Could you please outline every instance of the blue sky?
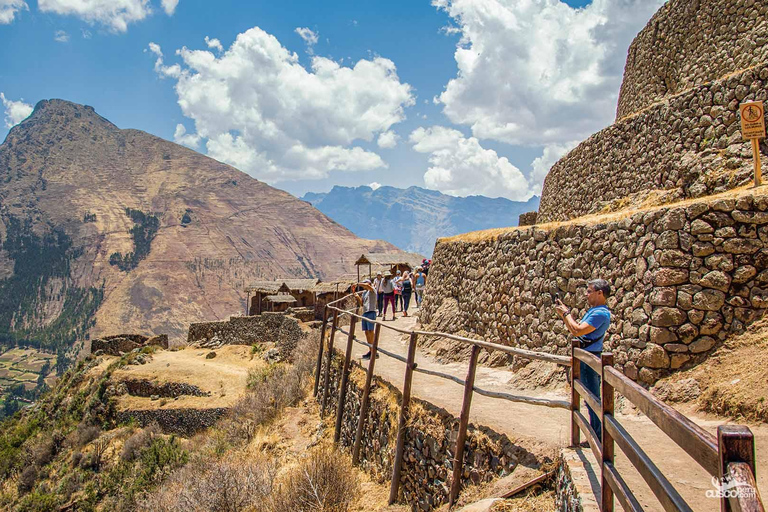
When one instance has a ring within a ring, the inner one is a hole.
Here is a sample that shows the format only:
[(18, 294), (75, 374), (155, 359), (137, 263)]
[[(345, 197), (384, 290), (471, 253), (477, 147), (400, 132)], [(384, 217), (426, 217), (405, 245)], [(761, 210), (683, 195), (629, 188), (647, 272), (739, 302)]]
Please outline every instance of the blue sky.
[[(570, 0), (564, 4), (556, 0), (444, 0), (336, 1), (247, 2), (184, 0), (120, 0), (129, 10), (122, 12), (105, 0), (0, 0), (0, 91), (4, 96), (6, 123), (0, 123), (1, 140), (23, 107), (53, 97), (87, 104), (121, 128), (137, 128), (170, 140), (177, 139), (289, 192), (325, 191), (335, 184), (352, 185), (375, 183), (397, 186), (426, 186), (456, 195), (482, 194), (523, 200), (538, 191), (547, 168), (584, 137), (611, 123), (628, 44), (663, 0)], [(309, 29), (318, 42), (308, 45), (296, 29)], [(312, 64), (339, 67), (319, 76)], [(281, 54), (282, 50), (298, 55), (296, 64)], [(205, 37), (218, 40), (221, 47), (206, 45)], [(174, 54), (183, 47), (198, 53)], [(584, 77), (584, 69), (594, 70), (595, 77)], [(232, 46), (239, 34), (243, 45)], [(237, 68), (244, 58), (255, 60)], [(267, 136), (269, 126), (280, 133)], [(179, 123), (187, 133), (179, 138)]]

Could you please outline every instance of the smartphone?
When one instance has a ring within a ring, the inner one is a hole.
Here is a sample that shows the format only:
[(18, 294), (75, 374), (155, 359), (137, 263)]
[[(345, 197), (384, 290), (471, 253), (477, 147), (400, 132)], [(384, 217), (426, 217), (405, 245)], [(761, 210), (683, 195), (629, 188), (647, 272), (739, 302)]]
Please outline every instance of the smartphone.
[(561, 298), (559, 292), (556, 292), (555, 295), (555, 301), (557, 302), (561, 302)]

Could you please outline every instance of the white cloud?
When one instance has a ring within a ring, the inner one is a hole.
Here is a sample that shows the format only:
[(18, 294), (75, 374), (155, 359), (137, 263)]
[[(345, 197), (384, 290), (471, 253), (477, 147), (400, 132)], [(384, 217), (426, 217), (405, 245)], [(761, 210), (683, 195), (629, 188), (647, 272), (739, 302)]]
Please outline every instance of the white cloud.
[(470, 126), (475, 137), (509, 143), (543, 145), (583, 139), (612, 122), (628, 46), (633, 38), (665, 0), (595, 0), (586, 7), (575, 10), (559, 0), (433, 0), (433, 4), (450, 15), (463, 34), (454, 54), (458, 69), (457, 77), (450, 80), (440, 98), (445, 113), (452, 122)]
[(23, 102), (23, 99), (19, 101), (12, 101), (6, 98), (4, 94), (0, 91), (0, 99), (5, 109), (5, 124), (7, 128), (11, 128), (30, 116), (33, 111), (33, 106)]
[(381, 148), (390, 149), (396, 147), (399, 137), (395, 132), (391, 130), (386, 131), (381, 133), (380, 134), (377, 140), (377, 145)]
[(195, 122), (196, 135), (205, 140), (208, 155), (270, 182), (291, 179), (324, 178), (333, 170), (361, 171), (387, 167), (378, 154), (352, 146), (356, 140), (373, 141), (375, 137), (405, 118), (404, 107), (414, 104), (410, 86), (399, 81), (394, 63), (382, 57), (360, 60), (352, 67), (345, 67), (327, 58), (313, 56), (310, 70), (300, 64), (297, 54), (289, 51), (273, 36), (256, 27), (239, 34), (229, 49), (217, 57), (211, 51), (182, 49), (178, 52), (185, 65), (178, 68), (178, 75), (163, 63), (161, 49), (153, 42), (148, 49), (159, 57), (154, 69), (162, 76), (172, 76), (178, 80), (175, 88), (183, 114)]
[(161, 4), (164, 10), (169, 17), (173, 15), (178, 4), (180, 0), (161, 0)]
[(22, 10), (28, 10), (28, 5), (22, 0), (0, 0), (0, 24), (10, 24), (14, 19), (16, 14)]
[(531, 164), (532, 170), (529, 179), (531, 183), (531, 191), (540, 196), (542, 189), (544, 180), (553, 165), (561, 158), (577, 145), (579, 141), (571, 141), (563, 144), (554, 144), (546, 146), (543, 151), (541, 156), (535, 159)]
[(68, 33), (65, 31), (61, 30), (57, 30), (54, 35), (54, 40), (57, 42), (65, 43), (69, 41), (70, 37)]
[(196, 134), (187, 134), (186, 129), (183, 124), (177, 124), (174, 135), (174, 141), (178, 144), (186, 146), (193, 149), (198, 149), (199, 144), (201, 140), (200, 136)]
[(307, 46), (307, 52), (310, 56), (314, 54), (314, 45), (316, 45), (318, 41), (318, 33), (314, 32), (310, 29), (306, 27), (296, 27), (295, 32), (303, 39)]
[(382, 186), (380, 183), (376, 182), (373, 182), (368, 185), (371, 189), (375, 191), (376, 190)]
[(424, 175), (424, 181), (427, 187), (455, 196), (481, 195), (492, 197), (504, 197), (514, 200), (524, 200), (530, 197), (528, 182), (519, 169), (509, 162), (506, 157), (499, 157), (495, 151), (483, 148), (476, 137), (466, 138), (460, 131), (440, 126), (434, 126), (429, 128), (418, 128), (411, 133), (410, 140), (415, 150), (422, 153), (430, 153), (428, 170)]
[(157, 56), (154, 67), (155, 72), (159, 74), (161, 78), (169, 77), (172, 78), (178, 78), (181, 74), (181, 67), (177, 64), (170, 66), (164, 66), (164, 56), (160, 46), (154, 42), (150, 42), (148, 46), (149, 51)]
[(129, 23), (143, 20), (152, 13), (148, 0), (39, 0), (38, 5), (41, 12), (51, 12), (62, 15), (73, 15), (91, 24), (102, 24), (116, 32), (126, 32)]
[(205, 36), (205, 42), (209, 48), (215, 49), (219, 52), (223, 52), (223, 47), (219, 39), (215, 38), (210, 38), (207, 36)]
[(81, 30), (82, 36), (85, 39), (90, 39), (92, 36), (91, 32), (87, 30)]

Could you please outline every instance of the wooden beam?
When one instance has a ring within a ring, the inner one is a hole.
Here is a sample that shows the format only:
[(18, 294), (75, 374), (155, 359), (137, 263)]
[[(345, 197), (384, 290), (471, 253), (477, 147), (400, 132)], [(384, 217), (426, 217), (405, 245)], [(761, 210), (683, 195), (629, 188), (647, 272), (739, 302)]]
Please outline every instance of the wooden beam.
[[(613, 492), (611, 487), (608, 482), (608, 478), (606, 472), (606, 464), (614, 464), (614, 442), (609, 432), (604, 428), (602, 428), (601, 447), (602, 456), (601, 465), (601, 489), (602, 493), (601, 500), (601, 512), (614, 512), (614, 507)], [(606, 415), (614, 416), (614, 388), (605, 380), (604, 373), (606, 368), (613, 366), (614, 362), (613, 354), (609, 353), (601, 354), (601, 364), (602, 368), (601, 377), (601, 425), (605, 425), (605, 419)]]
[[(754, 437), (751, 431), (748, 427), (739, 425), (720, 425), (717, 430), (718, 440), (718, 451), (721, 486), (724, 481), (726, 476), (730, 476), (728, 466), (733, 462), (745, 463), (749, 468), (753, 474), (753, 479), (756, 478), (756, 474)], [(726, 496), (721, 499), (721, 512), (732, 512), (734, 508)]]
[(459, 424), (459, 429), (454, 452), (455, 456), (453, 467), (453, 472), (449, 497), (449, 507), (453, 507), (456, 500), (461, 489), (461, 479), (463, 471), (464, 447), (466, 439), (475, 377), (478, 357), (480, 349), (478, 345), (473, 345), (470, 355), (468, 372), (465, 384), (464, 394)]
[(389, 504), (392, 505), (397, 500), (404, 452), (406, 424), (411, 395), (411, 389), (416, 347), (417, 339), (417, 333), (412, 333), (410, 338), (404, 380), (397, 434), (397, 438), (394, 463), (390, 489)]
[(576, 358), (575, 351), (579, 346), (579, 340), (573, 340), (571, 350), (571, 370), (570, 374), (571, 400), (570, 408), (571, 410), (571, 447), (578, 447), (580, 443), (580, 430), (577, 422), (576, 415), (580, 408), (580, 395), (576, 388), (575, 383), (579, 381), (580, 377), (580, 367), (579, 360)]

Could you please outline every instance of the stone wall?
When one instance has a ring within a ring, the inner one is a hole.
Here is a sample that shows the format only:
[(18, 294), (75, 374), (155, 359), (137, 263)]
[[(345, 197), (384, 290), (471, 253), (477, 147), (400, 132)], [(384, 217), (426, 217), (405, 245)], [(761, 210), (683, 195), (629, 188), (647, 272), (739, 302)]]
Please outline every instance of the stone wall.
[[(452, 459), (458, 427), (458, 418), (424, 401), (412, 398), (411, 405), (412, 413), (407, 427), (399, 500), (408, 504), (415, 510), (432, 511), (447, 501), (452, 471)], [(370, 397), (368, 416), (362, 438), (360, 455), (361, 465), (380, 483), (388, 482), (391, 478), (399, 415), (400, 391), (375, 376)], [(518, 464), (537, 468), (546, 461), (540, 461), (533, 454), (513, 444), (507, 437), (482, 426), (470, 425), (465, 446), (465, 469), (462, 480), (465, 485), (489, 481), (496, 477), (509, 474)], [(350, 450), (353, 445), (358, 422), (365, 371), (355, 362), (349, 380), (340, 444)], [(333, 426), (338, 400), (338, 389), (343, 358), (337, 353), (331, 365), (328, 414), (325, 419)], [(323, 394), (322, 378), (319, 395)]]
[(670, 0), (655, 15), (630, 45), (617, 111), (617, 120), (648, 107), (654, 103), (691, 88), (720, 78), (727, 75), (768, 61), (768, 3), (758, 0)]
[(214, 348), (229, 344), (250, 345), (256, 343), (273, 342), (280, 350), (282, 356), (287, 357), (292, 352), (299, 340), (306, 335), (301, 328), (297, 319), (280, 313), (264, 313), (260, 315), (241, 317), (231, 317), (228, 321), (196, 323), (190, 324), (187, 342), (205, 348)]
[(173, 409), (131, 410), (116, 412), (116, 421), (119, 423), (131, 421), (135, 421), (139, 426), (144, 427), (156, 422), (165, 434), (176, 434), (186, 437), (190, 437), (199, 432), (207, 429), (214, 425), (229, 409), (223, 408), (197, 409), (185, 408)]
[(474, 334), (494, 342), (565, 355), (570, 353), (570, 341), (562, 321), (553, 312), (554, 295), (559, 292), (564, 303), (584, 314), (586, 281), (591, 278), (606, 278), (615, 290), (608, 302), (614, 316), (605, 347), (614, 353), (616, 366), (631, 378), (649, 385), (668, 372), (697, 362), (729, 334), (743, 331), (747, 325), (764, 314), (768, 301), (768, 190), (764, 188), (673, 207), (660, 208), (601, 223), (581, 224), (576, 221), (546, 230), (538, 227), (513, 229), (492, 238), (468, 241), (458, 239), (438, 240), (421, 313), (421, 322), (436, 330)]
[[(607, 206), (621, 207), (642, 200), (649, 191), (660, 189), (672, 191), (670, 199), (705, 196), (736, 187), (750, 181), (752, 173), (751, 143), (743, 141), (740, 132), (739, 103), (748, 100), (768, 100), (768, 63), (757, 67), (705, 85), (699, 86), (656, 105), (634, 116), (622, 120), (590, 137), (554, 165), (545, 180), (537, 223), (561, 221), (596, 212)], [(768, 155), (768, 146), (763, 138), (761, 149), (763, 155)]]

